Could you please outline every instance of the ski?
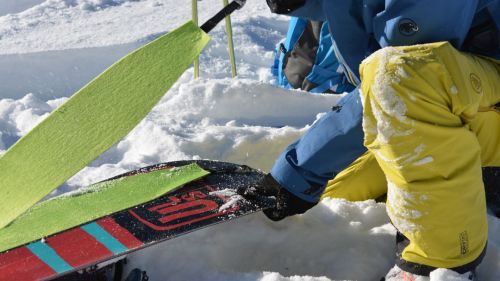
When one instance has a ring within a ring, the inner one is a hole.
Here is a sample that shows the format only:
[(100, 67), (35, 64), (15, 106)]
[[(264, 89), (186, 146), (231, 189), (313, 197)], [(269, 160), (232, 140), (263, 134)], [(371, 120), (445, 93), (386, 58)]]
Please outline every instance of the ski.
[[(168, 240), (211, 225), (231, 220), (256, 212), (273, 205), (273, 198), (263, 198), (254, 202), (250, 202), (237, 195), (238, 190), (258, 183), (265, 174), (249, 167), (229, 163), (209, 161), (179, 161), (150, 166), (109, 179), (114, 180), (150, 173), (156, 171), (180, 167), (195, 163), (210, 173), (202, 178), (188, 183), (176, 190), (144, 204), (115, 213), (10, 250), (0, 253), (0, 280), (54, 280), (90, 268), (95, 265)], [(146, 188), (138, 183), (136, 188)]]
[(140, 174), (133, 177), (124, 177), (94, 184), (49, 200), (44, 201), (36, 205), (6, 227), (0, 230), (0, 252), (52, 235), (59, 232), (94, 220), (104, 216), (148, 202), (176, 189), (185, 184), (208, 174), (209, 172), (204, 170), (194, 163), (173, 169), (159, 170)]

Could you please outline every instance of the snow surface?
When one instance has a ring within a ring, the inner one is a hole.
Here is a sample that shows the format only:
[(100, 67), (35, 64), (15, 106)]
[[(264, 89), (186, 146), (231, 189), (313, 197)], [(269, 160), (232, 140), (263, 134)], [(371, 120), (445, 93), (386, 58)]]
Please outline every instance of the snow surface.
[[(156, 163), (185, 159), (211, 159), (245, 164), (267, 171), (283, 148), (299, 136), (323, 113), (338, 101), (338, 96), (310, 94), (298, 91), (288, 91), (274, 87), (269, 67), (272, 62), (274, 45), (286, 34), (287, 18), (270, 14), (264, 1), (250, 1), (244, 9), (235, 13), (232, 17), (239, 77), (231, 80), (223, 25), (219, 26), (211, 33), (213, 40), (201, 56), (201, 79), (193, 80), (192, 69), (188, 70), (140, 125), (120, 142), (50, 195), (58, 195), (129, 170)], [(393, 266), (395, 230), (389, 223), (384, 204), (371, 201), (353, 203), (341, 200), (326, 200), (304, 215), (292, 217), (276, 223), (268, 220), (260, 213), (195, 232), (159, 246), (131, 255), (126, 270), (138, 267), (146, 269), (152, 280), (207, 280), (280, 281), (377, 280)], [(74, 92), (115, 61), (130, 51), (179, 26), (191, 17), (190, 1), (160, 0), (0, 0), (0, 154), (68, 98)], [(487, 256), (479, 269), (479, 279), (486, 281), (500, 280), (500, 220), (490, 216), (489, 240)], [(217, 0), (198, 1), (201, 23), (223, 5)], [(461, 280), (452, 273), (440, 270), (433, 273), (432, 280)]]

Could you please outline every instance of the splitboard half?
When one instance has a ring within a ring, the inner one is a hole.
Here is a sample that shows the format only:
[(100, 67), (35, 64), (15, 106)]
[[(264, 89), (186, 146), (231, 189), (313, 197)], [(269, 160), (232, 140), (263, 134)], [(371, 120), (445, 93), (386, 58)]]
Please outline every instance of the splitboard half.
[[(0, 280), (65, 280), (66, 276), (79, 270), (91, 268), (95, 265), (185, 234), (208, 226), (226, 221), (259, 211), (274, 204), (270, 198), (249, 202), (238, 195), (236, 190), (257, 184), (262, 178), (264, 173), (248, 167), (229, 163), (209, 161), (180, 161), (154, 165), (134, 171), (107, 180), (110, 180), (179, 167), (194, 163), (211, 173), (200, 179), (187, 183), (183, 187), (142, 205), (124, 210), (28, 244), (0, 253)], [(140, 184), (136, 188), (142, 188)]]

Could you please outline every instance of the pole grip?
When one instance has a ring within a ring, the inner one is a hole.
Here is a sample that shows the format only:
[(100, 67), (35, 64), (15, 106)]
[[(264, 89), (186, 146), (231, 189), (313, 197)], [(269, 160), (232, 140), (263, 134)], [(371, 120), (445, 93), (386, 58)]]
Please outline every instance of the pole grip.
[(242, 7), (242, 3), (245, 3), (240, 1), (235, 0), (230, 3), (230, 4), (226, 6), (221, 10), (214, 16), (207, 21), (200, 27), (205, 33), (209, 33), (215, 26), (227, 16), (229, 15), (236, 10)]

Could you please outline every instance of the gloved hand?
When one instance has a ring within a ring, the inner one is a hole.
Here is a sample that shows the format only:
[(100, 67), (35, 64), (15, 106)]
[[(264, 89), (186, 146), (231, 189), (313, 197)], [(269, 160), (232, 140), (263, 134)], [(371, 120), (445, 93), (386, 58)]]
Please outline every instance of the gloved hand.
[(264, 213), (270, 220), (277, 221), (284, 219), (286, 217), (298, 214), (302, 214), (317, 204), (318, 203), (310, 203), (299, 198), (281, 186), (269, 173), (259, 183), (244, 190), (239, 191), (242, 196), (250, 200), (265, 196), (274, 196), (276, 199), (276, 206), (273, 208), (265, 209)]

